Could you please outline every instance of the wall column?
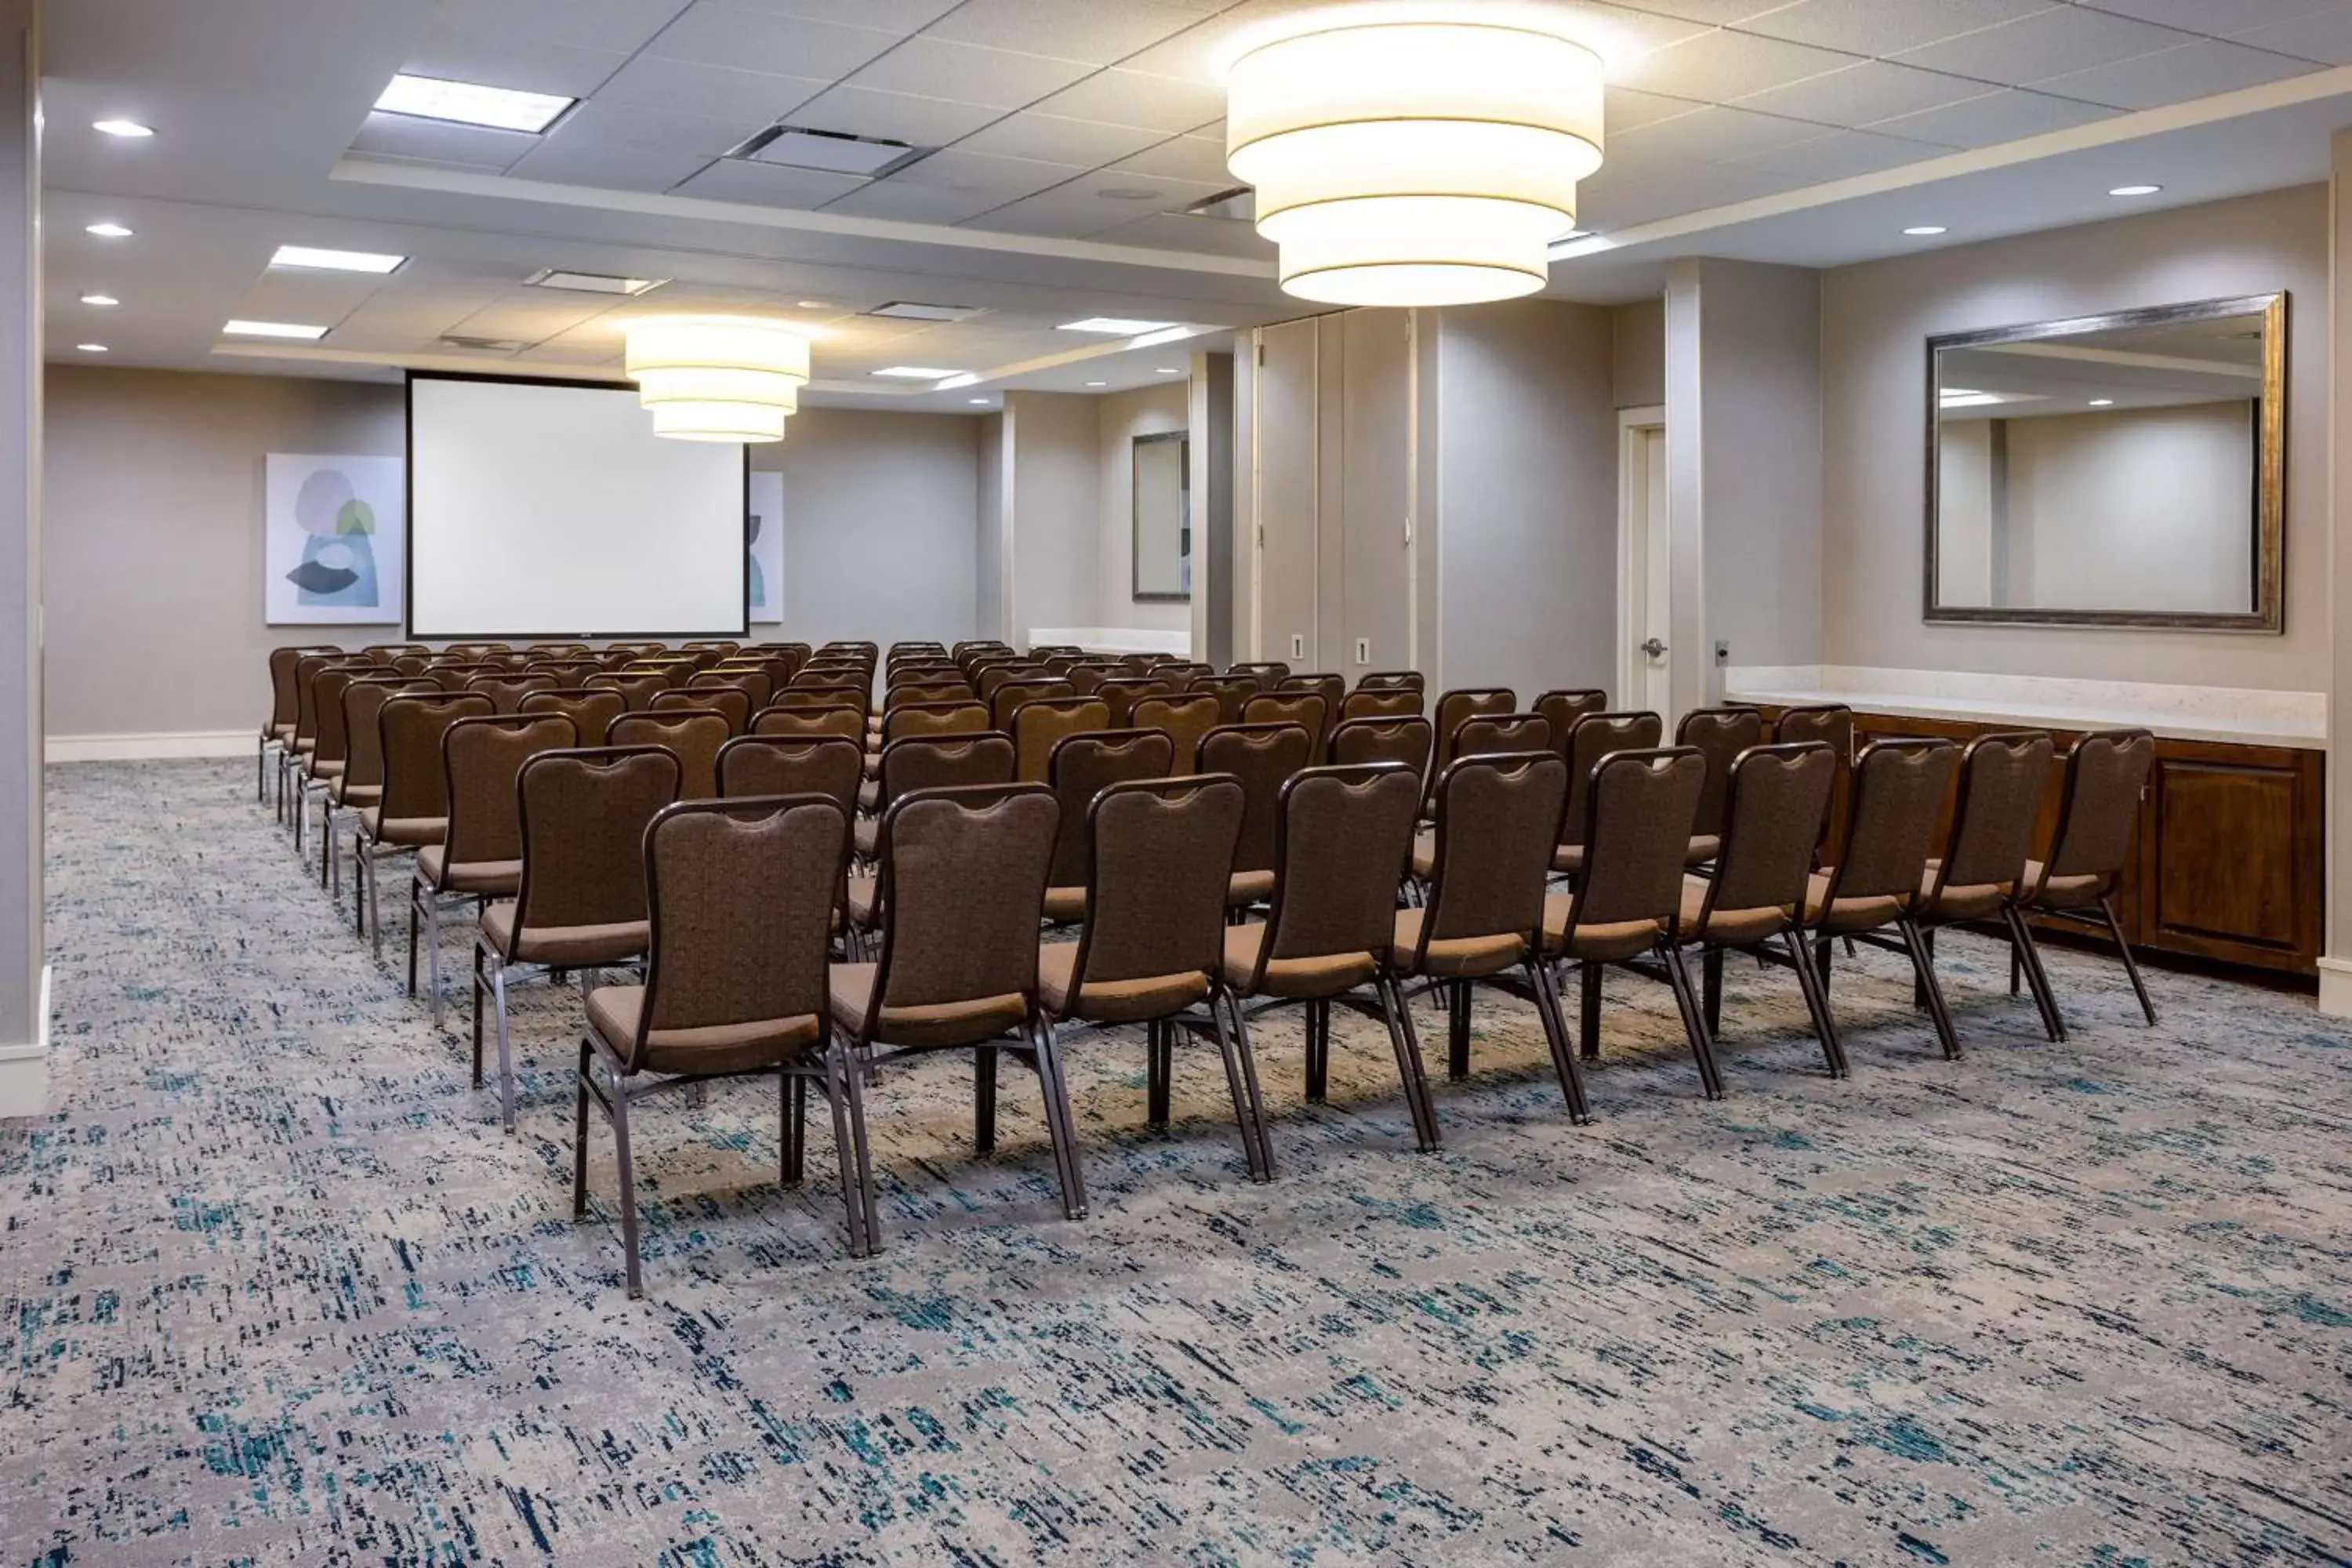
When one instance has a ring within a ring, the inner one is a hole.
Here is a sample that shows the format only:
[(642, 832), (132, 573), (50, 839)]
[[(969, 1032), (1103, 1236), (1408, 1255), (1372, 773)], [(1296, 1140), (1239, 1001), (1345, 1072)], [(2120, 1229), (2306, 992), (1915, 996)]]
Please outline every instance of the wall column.
[[(2329, 754), (2326, 761), (2327, 828), (2325, 854), (2326, 933), (2320, 964), (2320, 1010), (2337, 1016), (2352, 1016), (2352, 760), (2334, 741), (2352, 734), (2352, 638), (2345, 607), (2352, 605), (2352, 391), (2344, 371), (2352, 364), (2352, 128), (2336, 132), (2331, 143), (2328, 352), (2324, 387), (2328, 431), (2326, 454), (2329, 502), (2328, 560), (2295, 564), (2291, 555), (2286, 569), (2326, 573), (2332, 631), (2329, 679)], [(2296, 379), (2310, 388), (2313, 367), (2301, 367)]]
[(1222, 668), (1234, 661), (1231, 584), (1234, 570), (1235, 431), (1235, 357), (1233, 353), (1211, 351), (1192, 355), (1189, 399), (1192, 573), (1190, 657)]
[(43, 926), (43, 759), (40, 501), (42, 369), (39, 202), (38, 55), (35, 0), (0, 0), (0, 1117), (40, 1114), (47, 1100), (47, 1005)]

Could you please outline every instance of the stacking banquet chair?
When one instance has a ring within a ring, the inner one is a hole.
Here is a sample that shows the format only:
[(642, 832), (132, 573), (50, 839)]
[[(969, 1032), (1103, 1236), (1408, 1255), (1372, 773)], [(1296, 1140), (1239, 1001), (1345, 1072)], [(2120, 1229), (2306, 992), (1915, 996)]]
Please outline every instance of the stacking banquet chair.
[(974, 689), (982, 699), (993, 703), (996, 694), (1007, 685), (1049, 683), (1061, 679), (1042, 663), (1031, 661), (1008, 661), (991, 664), (982, 668), (974, 678)]
[(1275, 690), (1291, 673), (1289, 664), (1282, 661), (1245, 661), (1230, 664), (1225, 673), (1229, 675), (1253, 677), (1259, 681), (1261, 690)]
[(879, 810), (879, 782), (881, 752), (894, 742), (910, 738), (984, 733), (992, 729), (989, 708), (973, 697), (955, 700), (903, 704), (886, 714), (878, 735), (867, 734), (864, 769), (867, 784), (861, 791), (859, 804), (862, 809)]
[(1553, 874), (1573, 879), (1582, 871), (1588, 791), (1600, 763), (1616, 752), (1657, 748), (1664, 727), (1658, 714), (1643, 711), (1590, 714), (1575, 721), (1561, 748), (1570, 769), (1570, 794), (1563, 823), (1563, 841), (1554, 855)]
[(1832, 1077), (1847, 1077), (1848, 1065), (1813, 964), (1794, 933), (1803, 914), (1815, 852), (1837, 775), (1836, 760), (1827, 746), (1814, 741), (1752, 747), (1738, 754), (1728, 770), (1719, 848), (1712, 878), (1685, 877), (1675, 938), (1701, 952), (1704, 1021), (1712, 1039), (1720, 1031), (1725, 952), (1735, 949), (1793, 969)]
[(1360, 686), (1349, 693), (1339, 707), (1342, 721), (1370, 718), (1422, 717), (1425, 705), (1424, 692), (1418, 687), (1387, 687), (1367, 688)]
[(897, 1060), (946, 1048), (976, 1051), (975, 1135), (981, 1153), (993, 1148), (997, 1058), (1008, 1052), (1037, 1073), (1066, 1217), (1086, 1218), (1087, 1202), (1056, 1044), (1037, 1006), (1038, 928), (1059, 814), (1051, 792), (1040, 784), (1010, 784), (919, 791), (895, 800), (881, 821), (881, 947), (877, 962), (835, 965), (830, 981), (832, 1020), (853, 1046), (847, 1085), (869, 1252), (879, 1247), (879, 1221), (863, 1110), (862, 1078)]
[(1853, 711), (1843, 704), (1820, 704), (1783, 709), (1773, 727), (1772, 739), (1780, 743), (1815, 742), (1826, 745), (1832, 752), (1836, 772), (1831, 808), (1822, 825), (1820, 848), (1825, 851), (1831, 837), (1843, 821), (1846, 805), (1850, 797), (1853, 747)]
[(426, 952), (430, 1009), (436, 1029), (443, 1021), (441, 916), (446, 900), (455, 897), (482, 902), (515, 896), (520, 878), (522, 851), (517, 805), (517, 779), (525, 762), (541, 752), (574, 747), (579, 733), (569, 717), (554, 713), (471, 718), (454, 722), (441, 738), (448, 812), (441, 841), (420, 847), (415, 861), (409, 898), (408, 994), (415, 995), (420, 923)]
[(1271, 695), (1310, 693), (1322, 699), (1324, 723), (1318, 734), (1318, 750), (1328, 745), (1331, 731), (1340, 721), (1341, 710), (1347, 693), (1346, 679), (1333, 672), (1287, 675), (1272, 688)]
[(1215, 697), (1208, 693), (1190, 692), (1142, 699), (1133, 705), (1129, 718), (1133, 728), (1160, 730), (1170, 735), (1174, 749), (1173, 771), (1181, 775), (1192, 772), (1201, 740), (1222, 722), (1220, 707)]
[[(1825, 995), (1830, 988), (1832, 938), (1847, 936), (1908, 955), (1919, 992), (1927, 1003), (1945, 1057), (1958, 1058), (1959, 1046), (1916, 919), (1929, 873), (1932, 841), (1959, 752), (1950, 741), (1923, 738), (1882, 740), (1866, 746), (1855, 761), (1850, 816), (1833, 863), (1811, 879), (1801, 935), (1811, 946)], [(1900, 944), (1876, 935), (1889, 926), (1895, 930)]]
[(467, 689), (480, 692), (491, 698), (495, 712), (501, 715), (519, 713), (521, 700), (531, 692), (556, 689), (561, 683), (552, 677), (511, 673), (477, 675), (467, 681)]
[(1214, 1039), (1223, 1058), (1247, 1168), (1255, 1182), (1271, 1179), (1255, 1067), (1244, 1063), (1221, 1008), (1225, 888), (1244, 810), (1241, 784), (1230, 777), (1211, 773), (1186, 779), (1131, 780), (1111, 784), (1095, 795), (1086, 809), (1087, 872), (1082, 890), (1087, 918), (1078, 940), (1045, 942), (1038, 953), (1039, 1005), (1047, 1032), (1071, 1021), (1103, 1026), (1147, 1025), (1147, 1124), (1163, 1131), (1171, 1120), (1173, 1044), (1180, 1030)]
[(1047, 922), (1070, 924), (1085, 918), (1091, 849), (1091, 803), (1104, 789), (1122, 781), (1167, 778), (1172, 771), (1173, 743), (1162, 731), (1127, 730), (1084, 732), (1066, 736), (1053, 748), (1048, 778), (1060, 807), (1060, 823), (1043, 908)]
[(1242, 706), (1240, 722), (1244, 725), (1275, 724), (1294, 724), (1307, 730), (1312, 748), (1318, 755), (1328, 731), (1331, 710), (1319, 692), (1297, 690), (1268, 690), (1249, 698)]
[(580, 745), (603, 746), (610, 725), (629, 710), (623, 694), (610, 689), (575, 688), (532, 692), (523, 699), (519, 710), (521, 714), (561, 713), (573, 721)]
[(1218, 702), (1221, 724), (1230, 725), (1243, 722), (1243, 709), (1250, 699), (1259, 694), (1267, 683), (1257, 675), (1245, 672), (1234, 672), (1223, 675), (1196, 676), (1187, 683), (1186, 691), (1212, 696)]
[(999, 684), (988, 700), (991, 709), (992, 727), (1009, 734), (1013, 732), (1013, 717), (1019, 708), (1030, 702), (1076, 698), (1075, 690), (1066, 680), (1055, 678), (1009, 681)]
[(759, 669), (735, 668), (724, 664), (689, 678), (687, 689), (690, 692), (705, 690), (740, 690), (746, 698), (749, 710), (753, 712), (766, 706), (771, 699), (772, 684), (766, 674)]
[(1025, 701), (1012, 710), (1008, 729), (1016, 747), (1016, 777), (1025, 782), (1047, 782), (1055, 748), (1066, 736), (1108, 729), (1109, 719), (1108, 705), (1093, 698), (1063, 697)]
[(1438, 782), (1456, 757), (1465, 754), (1458, 747), (1459, 731), (1465, 722), (1475, 717), (1510, 714), (1517, 710), (1517, 695), (1509, 689), (1458, 689), (1444, 692), (1437, 700), (1433, 722), (1434, 745), (1428, 785), (1432, 797), (1425, 805), (1433, 810), (1433, 794)]
[(490, 699), (479, 693), (442, 693), (432, 696), (404, 695), (388, 700), (378, 711), (379, 746), (383, 761), (383, 787), (376, 804), (360, 808), (354, 837), (355, 894), (365, 906), (365, 918), (373, 954), (382, 957), (381, 861), (389, 855), (410, 853), (442, 840), (448, 809), (441, 742), (447, 727), (465, 718), (490, 715)]
[(662, 809), (645, 830), (641, 862), (649, 917), (645, 982), (600, 986), (588, 994), (575, 1092), (573, 1216), (586, 1215), (588, 1114), (592, 1100), (604, 1111), (614, 1132), (628, 1295), (642, 1295), (637, 1214), (629, 1127), (632, 1106), (658, 1092), (732, 1078), (777, 1076), (780, 1083), (782, 1184), (795, 1186), (803, 1177), (807, 1089), (814, 1082), (830, 1105), (852, 1253), (867, 1250), (848, 1114), (847, 1055), (830, 1025), (827, 984), (834, 898), (846, 854), (847, 820), (835, 800), (797, 795), (677, 804)]
[(832, 735), (863, 743), (866, 734), (865, 717), (860, 710), (845, 702), (830, 701), (772, 706), (755, 715), (748, 725), (747, 733), (803, 736)]
[(1765, 740), (1764, 715), (1755, 708), (1696, 709), (1684, 715), (1676, 728), (1676, 744), (1698, 750), (1706, 763), (1707, 773), (1687, 854), (1687, 863), (1695, 867), (1712, 862), (1719, 852), (1731, 763), (1738, 756)]
[[(2114, 941), (2143, 1016), (2151, 1026), (2158, 1017), (2113, 901), (2116, 887), (2132, 853), (2139, 805), (2155, 758), (2155, 737), (2144, 729), (2084, 733), (2066, 756), (2056, 828), (2046, 860), (2029, 862), (2019, 903), (2023, 912), (2098, 929)], [(2013, 950), (2011, 989), (2017, 989), (2020, 955)], [(2052, 1010), (2063, 1037), (2063, 1023), (2052, 992)]]
[(1351, 765), (1375, 762), (1395, 762), (1407, 767), (1419, 778), (1426, 773), (1433, 745), (1433, 732), (1429, 721), (1415, 714), (1392, 717), (1349, 719), (1333, 727), (1327, 752), (1331, 764)]
[(620, 695), (627, 711), (646, 711), (650, 710), (654, 698), (670, 688), (666, 677), (656, 674), (629, 674), (609, 673), (591, 677), (585, 684), (591, 689), (610, 689)]
[(709, 799), (719, 795), (716, 768), (718, 752), (734, 733), (727, 715), (712, 710), (694, 709), (626, 714), (609, 727), (606, 737), (608, 747), (659, 746), (671, 752), (678, 760), (682, 770), (678, 791), (678, 799)]
[(331, 669), (348, 668), (354, 673), (380, 673), (371, 660), (336, 651), (304, 656), (296, 662), (295, 679), (297, 700), (295, 730), (279, 755), (278, 796), (280, 821), (294, 830), (298, 849), (304, 844), (307, 817), (305, 784), (310, 780), (317, 748), (320, 713), (317, 699), (319, 678)]
[(1272, 894), (1276, 879), (1277, 826), (1284, 787), (1291, 777), (1314, 763), (1316, 744), (1311, 731), (1297, 723), (1222, 725), (1209, 731), (1199, 743), (1194, 771), (1234, 776), (1244, 790), (1245, 808), (1228, 890), (1228, 906), (1238, 910), (1261, 903)]
[[(2066, 1037), (2045, 973), (2020, 904), (2029, 890), (2028, 873), (2042, 797), (2053, 760), (2053, 742), (2047, 733), (2036, 731), (1980, 735), (1969, 742), (1960, 759), (1958, 794), (1948, 839), (1940, 856), (1929, 861), (1916, 915), (1926, 954), (1932, 968), (1937, 928), (1965, 922), (2000, 922), (2011, 945), (2012, 970), (2021, 965), (2048, 1037), (2053, 1043)], [(1923, 985), (1916, 1001), (1927, 1003)]]
[(750, 733), (752, 707), (750, 692), (732, 686), (718, 688), (693, 688), (664, 693), (655, 698), (648, 711), (656, 716), (678, 711), (712, 711), (724, 715), (731, 734)]
[[(855, 842), (858, 858), (872, 866), (881, 853), (882, 826), (890, 807), (900, 798), (918, 791), (1008, 784), (1014, 781), (1015, 751), (1010, 738), (991, 731), (981, 734), (912, 738), (893, 742), (884, 752), (879, 787), (879, 815), (856, 823)], [(845, 893), (845, 916), (853, 940), (879, 931), (882, 883), (878, 875), (851, 878)]]
[[(397, 695), (435, 696), (439, 689), (416, 678), (386, 675), (357, 680), (345, 689), (341, 704), (348, 752), (345, 769), (329, 786), (323, 812), (323, 848), (332, 897), (339, 901), (341, 894), (339, 847), (340, 813), (352, 813), (381, 803), (384, 772), (380, 717), (383, 706)], [(359, 899), (356, 912), (364, 917), (364, 901)]]
[(306, 821), (313, 790), (320, 802), (321, 839), (320, 873), (322, 886), (330, 880), (331, 868), (326, 845), (327, 826), (332, 816), (331, 793), (334, 783), (341, 778), (348, 764), (348, 741), (343, 698), (355, 679), (377, 677), (382, 668), (370, 663), (338, 664), (320, 669), (311, 680), (311, 701), (316, 710), (310, 751), (304, 756), (296, 786), (297, 847), (303, 847), (306, 836), (301, 824)]
[(268, 767), (273, 753), (284, 754), (292, 742), (298, 716), (299, 699), (294, 682), (295, 668), (302, 657), (331, 651), (319, 645), (298, 647), (282, 647), (272, 649), (268, 659), (272, 694), (270, 717), (261, 729), (257, 750), (257, 802), (267, 803), (268, 796)]
[(1607, 692), (1595, 689), (1561, 689), (1543, 692), (1531, 705), (1531, 710), (1543, 716), (1549, 723), (1553, 746), (1565, 757), (1569, 734), (1576, 721), (1588, 715), (1605, 711), (1608, 707)]
[(1359, 678), (1357, 690), (1410, 689), (1418, 692), (1426, 692), (1425, 676), (1416, 670), (1370, 672)]
[[(1547, 747), (1514, 754), (1465, 754), (1449, 766), (1438, 784), (1435, 849), (1424, 906), (1397, 911), (1387, 967), (1396, 984), (1418, 978), (1444, 992), (1448, 1015), (1448, 1075), (1457, 1081), (1469, 1076), (1472, 1002), (1474, 985), (1484, 981), (1531, 1003), (1538, 1015), (1572, 1121), (1591, 1118), (1580, 1072), (1569, 1048), (1543, 942), (1547, 881), (1568, 790), (1566, 763)], [(1402, 1019), (1408, 1042), (1416, 1046), (1409, 1013)]]
[(1135, 706), (1148, 698), (1174, 696), (1174, 687), (1169, 683), (1148, 676), (1121, 675), (1099, 681), (1092, 695), (1104, 701), (1109, 710), (1111, 728), (1126, 728), (1132, 726)]
[[(1614, 752), (1597, 765), (1584, 793), (1581, 833), (1586, 859), (1570, 894), (1548, 897), (1542, 923), (1546, 959), (1580, 965), (1580, 1056), (1591, 1060), (1599, 1056), (1602, 966), (1613, 963), (1670, 985), (1708, 1100), (1724, 1092), (1706, 1023), (1676, 941), (1687, 843), (1705, 779), (1705, 762), (1694, 750), (1679, 748)], [(1646, 955), (1657, 962), (1647, 969), (1633, 962)]]
[(856, 819), (861, 758), (856, 743), (840, 736), (775, 736), (756, 734), (730, 739), (720, 750), (716, 764), (721, 798), (816, 795), (837, 802), (846, 821)]
[(677, 755), (658, 747), (622, 746), (542, 752), (525, 761), (516, 783), (522, 864), (515, 899), (485, 907), (478, 923), (473, 959), (473, 1083), (483, 1087), (484, 992), (490, 995), (499, 1066), (502, 1124), (509, 1134), (515, 1130), (516, 1089), (507, 1009), (508, 983), (524, 972), (579, 972), (583, 992), (592, 995), (596, 971), (642, 963), (649, 940), (643, 838), (656, 813), (676, 801), (682, 773)]
[(1464, 721), (1455, 731), (1455, 758), (1480, 755), (1557, 751), (1549, 720), (1533, 711), (1475, 716)]
[[(1226, 929), (1223, 973), (1237, 1047), (1246, 1069), (1251, 1060), (1246, 1017), (1274, 1005), (1301, 1005), (1306, 1012), (1306, 1095), (1310, 1103), (1322, 1103), (1327, 1093), (1330, 1006), (1341, 1005), (1381, 1020), (1388, 1028), (1420, 1151), (1436, 1150), (1440, 1139), (1419, 1057), (1405, 1028), (1403, 998), (1387, 966), (1394, 934), (1395, 893), (1410, 848), (1421, 796), (1420, 776), (1395, 763), (1306, 769), (1285, 784), (1277, 829), (1276, 879), (1266, 919)], [(1371, 1000), (1356, 995), (1359, 987), (1371, 987)], [(1271, 1171), (1270, 1145), (1263, 1152)]]

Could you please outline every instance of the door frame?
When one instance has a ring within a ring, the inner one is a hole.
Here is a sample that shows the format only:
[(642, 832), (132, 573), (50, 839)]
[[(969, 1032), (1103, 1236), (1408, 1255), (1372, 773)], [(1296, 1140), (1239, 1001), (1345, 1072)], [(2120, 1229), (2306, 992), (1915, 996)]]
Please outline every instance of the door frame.
[[(1615, 706), (1627, 709), (1644, 707), (1650, 670), (1644, 659), (1638, 658), (1630, 632), (1647, 619), (1646, 568), (1654, 552), (1645, 551), (1643, 560), (1644, 574), (1635, 573), (1635, 548), (1650, 542), (1640, 536), (1648, 521), (1639, 513), (1649, 500), (1643, 447), (1644, 433), (1654, 428), (1664, 438), (1667, 411), (1664, 405), (1623, 408), (1618, 411), (1618, 519), (1616, 550), (1616, 643), (1614, 661)], [(1670, 522), (1664, 553), (1671, 564), (1673, 546)], [(1669, 647), (1666, 669), (1673, 670), (1678, 650)], [(1664, 509), (1649, 507), (1650, 516), (1660, 516)], [(1669, 596), (1673, 574), (1669, 563)]]

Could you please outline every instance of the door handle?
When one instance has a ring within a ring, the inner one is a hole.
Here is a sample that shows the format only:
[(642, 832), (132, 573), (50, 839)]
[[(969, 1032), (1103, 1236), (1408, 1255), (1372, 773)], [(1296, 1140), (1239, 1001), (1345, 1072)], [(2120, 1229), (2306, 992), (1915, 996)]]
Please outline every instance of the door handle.
[(1662, 657), (1667, 650), (1667, 645), (1661, 639), (1653, 636), (1639, 646), (1641, 650), (1653, 658)]

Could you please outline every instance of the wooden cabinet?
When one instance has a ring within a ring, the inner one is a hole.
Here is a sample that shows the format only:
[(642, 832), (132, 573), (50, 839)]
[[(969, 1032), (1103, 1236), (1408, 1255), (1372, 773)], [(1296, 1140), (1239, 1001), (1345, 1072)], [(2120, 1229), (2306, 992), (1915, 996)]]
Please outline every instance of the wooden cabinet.
[[(2315, 975), (2324, 924), (2325, 753), (2317, 750), (2160, 739), (2137, 829), (2135, 858), (2117, 892), (2117, 912), (2134, 946), (2263, 969)], [(2031, 728), (1856, 713), (1856, 743), (1885, 737), (1933, 735), (1965, 742), (1978, 734)], [(2055, 830), (2063, 772), (2054, 768), (2043, 803), (2041, 844)], [(2053, 730), (2062, 757), (2080, 732)]]

